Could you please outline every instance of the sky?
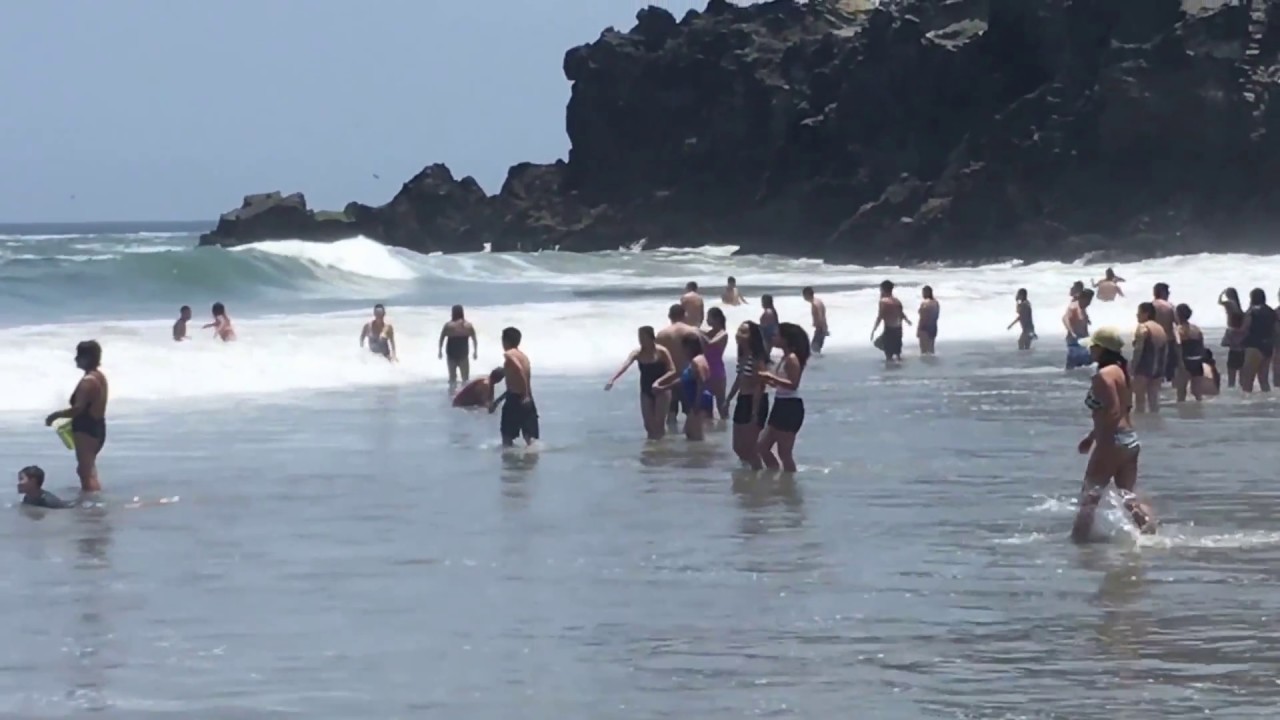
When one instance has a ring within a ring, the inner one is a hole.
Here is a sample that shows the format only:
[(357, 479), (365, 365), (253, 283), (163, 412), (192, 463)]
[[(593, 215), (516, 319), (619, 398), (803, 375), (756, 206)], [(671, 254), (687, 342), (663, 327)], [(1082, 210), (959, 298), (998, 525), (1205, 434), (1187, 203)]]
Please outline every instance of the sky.
[(0, 223), (214, 219), (250, 193), (274, 190), (305, 192), (311, 207), (339, 209), (351, 199), (381, 205), (421, 168), (433, 162), (446, 162), (458, 177), (473, 175), (490, 193), (498, 191), (509, 166), (520, 161), (551, 162), (568, 154), (563, 115), (570, 88), (561, 71), (565, 50), (597, 39), (604, 28), (631, 29), (637, 10), (655, 4), (680, 15), (706, 0), (373, 0), (360, 4), (335, 0), (13, 0), (5, 4), (0, 35)]

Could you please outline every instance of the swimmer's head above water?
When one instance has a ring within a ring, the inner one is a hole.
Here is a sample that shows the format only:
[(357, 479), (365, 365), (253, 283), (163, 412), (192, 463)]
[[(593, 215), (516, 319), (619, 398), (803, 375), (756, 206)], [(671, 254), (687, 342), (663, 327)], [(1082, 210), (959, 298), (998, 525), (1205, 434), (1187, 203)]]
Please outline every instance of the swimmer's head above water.
[(42, 488), (45, 478), (45, 473), (41, 467), (33, 465), (22, 468), (18, 473), (17, 489), (19, 493), (26, 494), (38, 493)]
[(728, 276), (726, 284), (728, 288), (736, 288), (736, 278), (733, 276)]
[(189, 321), (192, 317), (192, 312), (191, 307), (187, 305), (183, 305), (180, 309), (180, 319), (184, 321)]
[(220, 302), (213, 303), (211, 311), (214, 318), (225, 316), (226, 312), (224, 304)]

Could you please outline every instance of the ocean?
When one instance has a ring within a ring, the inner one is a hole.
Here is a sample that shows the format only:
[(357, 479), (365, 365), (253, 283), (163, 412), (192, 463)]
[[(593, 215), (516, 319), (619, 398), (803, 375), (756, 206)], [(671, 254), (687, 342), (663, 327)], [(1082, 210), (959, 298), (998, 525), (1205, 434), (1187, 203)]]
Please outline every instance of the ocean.
[[(421, 256), (358, 238), (327, 245), (275, 240), (230, 250), (194, 247), (202, 225), (0, 226), (0, 430), (11, 479), (21, 465), (42, 464), (54, 493), (75, 496), (74, 461), (41, 419), (63, 405), (79, 374), (71, 363), (77, 341), (98, 338), (112, 385), (109, 439), (99, 462), (105, 493), (96, 507), (42, 513), (21, 509), (15, 492), (0, 523), (0, 614), (0, 718), (95, 716), (109, 718), (651, 718), (828, 717), (905, 718), (1252, 717), (1271, 713), (1280, 691), (1266, 669), (1280, 654), (1273, 599), (1280, 583), (1275, 400), (1233, 393), (1138, 421), (1143, 443), (1139, 488), (1165, 523), (1156, 537), (1136, 538), (1111, 506), (1099, 521), (1105, 541), (1075, 547), (1067, 538), (1084, 464), (1074, 447), (1090, 424), (1082, 403), (1088, 372), (1065, 373), (1059, 320), (1071, 281), (1102, 276), (1091, 263), (899, 268), (828, 265), (816, 260), (731, 256), (732, 247), (567, 254)], [(698, 280), (712, 300), (731, 274), (753, 304), (727, 310), (731, 325), (757, 314), (760, 293), (774, 293), (783, 321), (808, 318), (799, 288), (811, 284), (826, 301), (833, 334), (804, 377), (807, 414), (793, 480), (754, 476), (738, 468), (722, 428), (698, 446), (678, 437), (646, 444), (636, 405), (635, 370), (607, 394), (602, 386), (634, 345), (637, 325), (660, 325), (686, 280)], [(501, 452), (495, 416), (451, 409), (435, 340), (452, 304), (463, 303), (480, 336), (478, 374), (500, 362), (499, 329), (520, 326), (533, 365), (544, 441), (538, 452)], [(1116, 267), (1131, 297), (1093, 308), (1094, 323), (1133, 328), (1133, 310), (1157, 280), (1170, 283), (1174, 301), (1190, 303), (1210, 339), (1222, 333), (1216, 296), (1224, 286), (1276, 288), (1280, 258), (1205, 254)], [(928, 283), (943, 305), (937, 358), (887, 367), (868, 342), (878, 284), (888, 276), (910, 308)], [(226, 303), (241, 340), (173, 343), (167, 334), (181, 304), (193, 306), (198, 327), (215, 301)], [(357, 348), (361, 325), (380, 301), (397, 329), (402, 363), (392, 366)], [(1028, 288), (1042, 339), (1031, 353), (1016, 352), (1013, 293)]]

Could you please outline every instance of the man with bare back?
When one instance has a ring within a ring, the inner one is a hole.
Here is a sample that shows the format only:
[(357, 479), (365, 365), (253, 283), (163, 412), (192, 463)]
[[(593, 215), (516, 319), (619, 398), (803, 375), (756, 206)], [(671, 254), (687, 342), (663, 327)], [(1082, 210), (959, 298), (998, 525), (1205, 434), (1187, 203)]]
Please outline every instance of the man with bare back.
[[(655, 339), (657, 344), (665, 348), (671, 355), (676, 373), (682, 373), (691, 360), (684, 348), (686, 337), (702, 338), (697, 328), (686, 322), (686, 310), (682, 304), (673, 304), (669, 309), (668, 317), (670, 324), (656, 333)], [(682, 403), (682, 393), (673, 393), (668, 413), (669, 425), (677, 422)]]
[(826, 339), (829, 335), (825, 304), (821, 299), (817, 298), (812, 287), (806, 287), (802, 289), (802, 298), (811, 305), (811, 317), (814, 328), (811, 341), (811, 349), (813, 353), (821, 355)]
[(1161, 282), (1155, 284), (1153, 288), (1153, 304), (1155, 312), (1155, 321), (1163, 330), (1168, 340), (1164, 365), (1160, 370), (1166, 382), (1173, 383), (1181, 352), (1175, 328), (1176, 322), (1175, 306), (1169, 301), (1170, 289), (1166, 283)]
[(703, 299), (698, 292), (698, 283), (691, 281), (686, 284), (685, 292), (680, 299), (680, 305), (684, 308), (686, 323), (694, 328), (699, 328), (703, 325), (705, 312)]
[[(884, 280), (880, 286), (881, 296), (879, 300), (877, 317), (871, 333), (874, 345), (884, 353), (886, 361), (896, 360), (901, 361), (903, 338), (903, 324), (911, 325), (911, 321), (907, 318), (901, 301), (893, 295), (894, 285), (890, 280)], [(879, 338), (875, 337), (876, 330), (883, 324), (884, 330)]]
[(500, 431), (503, 447), (513, 447), (515, 439), (522, 436), (527, 446), (540, 438), (539, 418), (531, 387), (531, 365), (528, 357), (519, 347), (522, 337), (521, 331), (513, 326), (503, 329), (501, 339), (504, 350), (503, 372), (508, 390), (490, 406), (490, 413), (495, 412), (498, 406), (502, 405)]

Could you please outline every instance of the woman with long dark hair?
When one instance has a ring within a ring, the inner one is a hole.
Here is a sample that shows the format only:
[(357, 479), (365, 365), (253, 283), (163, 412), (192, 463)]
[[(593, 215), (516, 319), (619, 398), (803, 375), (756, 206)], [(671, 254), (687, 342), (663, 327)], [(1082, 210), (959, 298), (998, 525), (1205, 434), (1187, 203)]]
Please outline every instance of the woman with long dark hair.
[(1255, 379), (1262, 392), (1266, 393), (1271, 391), (1270, 374), (1272, 359), (1275, 351), (1277, 316), (1276, 311), (1267, 305), (1265, 291), (1260, 288), (1254, 288), (1250, 293), (1250, 306), (1245, 313), (1242, 329), (1242, 339), (1241, 344), (1244, 349), (1243, 364), (1240, 373), (1240, 386), (1245, 393), (1252, 393)]
[(1131, 422), (1132, 396), (1128, 365), (1123, 353), (1125, 343), (1116, 329), (1105, 327), (1097, 330), (1088, 340), (1088, 350), (1097, 367), (1084, 402), (1092, 417), (1092, 430), (1078, 445), (1078, 451), (1089, 456), (1072, 534), (1074, 541), (1081, 542), (1088, 540), (1097, 507), (1107, 486), (1113, 481), (1122, 495), (1125, 509), (1142, 532), (1154, 531), (1154, 521), (1150, 509), (1138, 500), (1135, 491), (1141, 445)]
[(101, 490), (96, 464), (97, 456), (101, 451), (106, 439), (106, 424), (105, 417), (109, 395), (107, 377), (101, 372), (102, 347), (94, 339), (78, 343), (74, 363), (84, 373), (71, 396), (68, 408), (49, 414), (44, 423), (50, 426), (59, 419), (69, 419), (81, 488), (85, 492), (96, 492)]
[(650, 440), (660, 439), (666, 434), (664, 421), (670, 401), (668, 392), (655, 389), (657, 383), (675, 373), (675, 366), (669, 351), (657, 343), (653, 326), (643, 326), (638, 329), (638, 348), (630, 353), (623, 365), (607, 383), (604, 390), (609, 391), (620, 377), (634, 364), (639, 365), (639, 402), (643, 425)]
[[(805, 415), (805, 406), (799, 389), (804, 371), (811, 353), (809, 336), (802, 327), (793, 323), (781, 323), (775, 343), (784, 354), (773, 372), (761, 372), (758, 377), (766, 384), (775, 388), (775, 398), (765, 430), (759, 442), (760, 461), (769, 469), (778, 469), (780, 459), (782, 469), (788, 472), (795, 472), (797, 468), (793, 454), (797, 434), (802, 427)], [(778, 454), (775, 458), (773, 451), (775, 444)]]
[(727, 373), (724, 361), (724, 356), (729, 338), (726, 328), (727, 320), (722, 310), (716, 306), (706, 312), (706, 321), (709, 328), (704, 334), (705, 341), (704, 351), (710, 370), (710, 388), (716, 400), (716, 404), (721, 420), (727, 419), (729, 415), (726, 395)]
[(765, 428), (769, 412), (769, 399), (766, 386), (759, 377), (768, 370), (768, 354), (760, 326), (752, 321), (744, 321), (736, 331), (737, 357), (736, 377), (727, 397), (728, 402), (738, 399), (733, 411), (732, 447), (735, 453), (742, 462), (757, 470), (762, 468), (758, 446), (761, 431)]
[(1229, 388), (1235, 388), (1240, 370), (1243, 366), (1244, 357), (1243, 340), (1243, 327), (1245, 314), (1240, 299), (1238, 291), (1233, 287), (1228, 287), (1219, 295), (1218, 304), (1223, 307), (1226, 318), (1226, 331), (1220, 344), (1228, 349), (1227, 360), (1227, 383)]

